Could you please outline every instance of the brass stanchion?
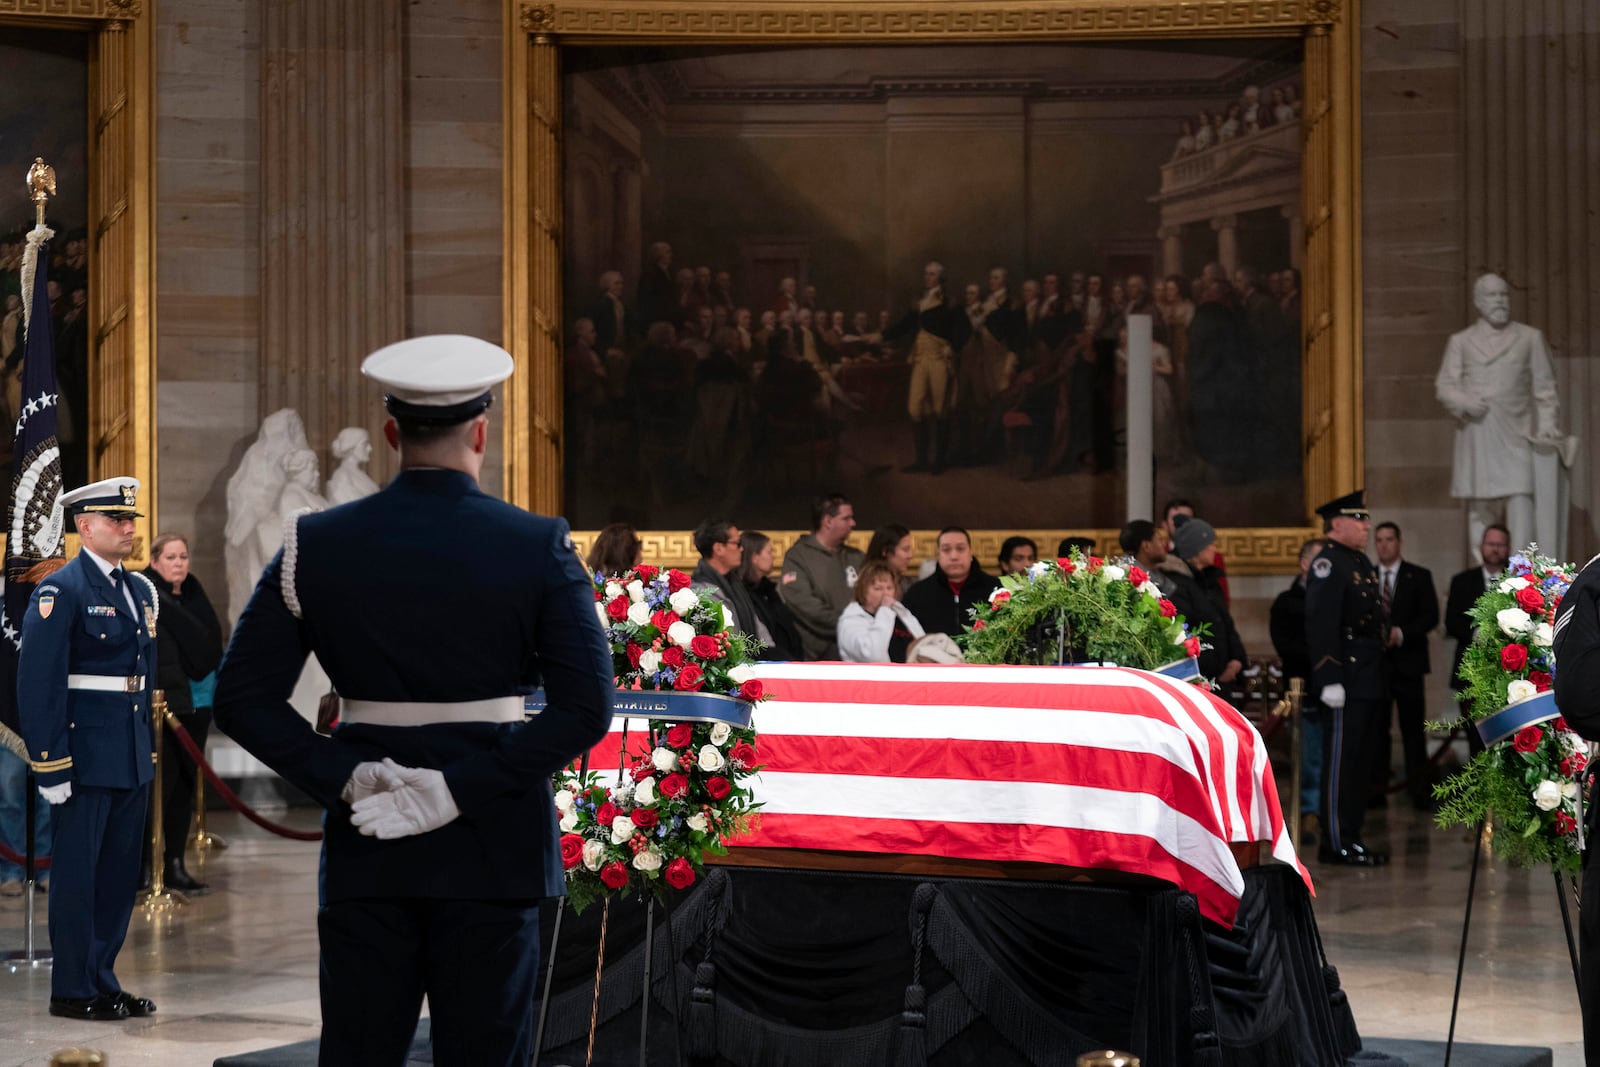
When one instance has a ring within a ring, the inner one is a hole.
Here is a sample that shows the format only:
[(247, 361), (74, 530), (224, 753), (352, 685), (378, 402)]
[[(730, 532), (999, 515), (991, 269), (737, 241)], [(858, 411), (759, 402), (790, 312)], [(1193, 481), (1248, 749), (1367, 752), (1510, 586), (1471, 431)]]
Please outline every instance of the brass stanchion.
[(194, 846), (201, 853), (210, 850), (222, 851), (229, 847), (227, 840), (218, 834), (208, 832), (207, 823), (205, 777), (203, 772), (197, 762), (194, 805), (195, 815), (195, 831)]
[(169, 912), (188, 902), (182, 894), (166, 889), (164, 878), (164, 847), (162, 790), (163, 770), (161, 755), (166, 715), (169, 714), (163, 690), (153, 690), (151, 710), (155, 773), (152, 785), (151, 810), (151, 887), (139, 897), (140, 906), (148, 913)]
[(106, 1067), (110, 1062), (106, 1054), (98, 1050), (77, 1047), (58, 1050), (52, 1054), (49, 1063), (51, 1067)]
[(1076, 1059), (1076, 1067), (1140, 1067), (1140, 1059), (1132, 1054), (1109, 1049), (1082, 1054)]
[(1302, 707), (1304, 696), (1304, 680), (1297, 677), (1289, 679), (1287, 695), (1273, 710), (1274, 714), (1287, 719), (1290, 733), (1291, 793), (1289, 809), (1289, 824), (1291, 839), (1297, 852), (1300, 846), (1302, 811), (1302, 760), (1303, 756)]

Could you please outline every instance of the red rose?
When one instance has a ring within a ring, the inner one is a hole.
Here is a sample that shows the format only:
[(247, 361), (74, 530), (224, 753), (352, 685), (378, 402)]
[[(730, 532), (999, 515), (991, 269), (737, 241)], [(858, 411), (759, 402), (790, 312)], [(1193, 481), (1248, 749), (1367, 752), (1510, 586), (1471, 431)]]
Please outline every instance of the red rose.
[(658, 822), (659, 814), (655, 808), (636, 808), (631, 812), (630, 817), (635, 826), (642, 830), (650, 830), (655, 828)]
[(1543, 736), (1543, 732), (1538, 725), (1530, 725), (1517, 732), (1514, 736), (1513, 743), (1515, 750), (1520, 753), (1532, 753), (1538, 748)]
[(1059, 557), (1057, 560), (1058, 567), (1066, 574), (1070, 574), (1074, 572), (1075, 566), (1069, 557)]
[(673, 726), (667, 731), (665, 739), (667, 745), (672, 748), (681, 749), (691, 745), (693, 738), (693, 726), (689, 723), (680, 723)]
[(695, 882), (696, 876), (692, 866), (687, 859), (680, 857), (667, 864), (663, 871), (663, 878), (673, 889), (683, 889)]
[(1136, 586), (1140, 586), (1148, 580), (1149, 576), (1143, 569), (1137, 566), (1129, 566), (1127, 573), (1127, 578), (1130, 583)]
[(1002, 589), (996, 591), (990, 598), (990, 605), (994, 608), (998, 608), (1010, 601), (1012, 594), (1007, 590)]
[[(1552, 685), (1551, 675), (1542, 671), (1533, 671), (1529, 673), (1528, 680), (1534, 684), (1539, 692), (1548, 691)], [(1558, 719), (1556, 729), (1562, 729), (1563, 725)]]
[(1536, 587), (1529, 585), (1516, 591), (1515, 598), (1519, 606), (1530, 612), (1541, 611), (1545, 605), (1545, 599), (1543, 595)]
[(655, 611), (651, 618), (651, 623), (664, 635), (674, 623), (680, 621), (680, 617), (674, 612), (667, 609)]
[(565, 833), (560, 841), (562, 860), (564, 868), (569, 870), (577, 866), (582, 860), (584, 845), (584, 840), (581, 835), (574, 833)]
[(1563, 759), (1559, 765), (1559, 770), (1565, 777), (1575, 779), (1585, 769), (1586, 759), (1583, 753), (1575, 753)]
[(596, 810), (595, 819), (598, 824), (609, 827), (620, 813), (611, 801), (607, 800)]
[(595, 602), (599, 602), (603, 600), (603, 592), (601, 588), (597, 586), (593, 592), (593, 598)]
[(698, 691), (705, 685), (704, 671), (693, 663), (683, 667), (678, 673), (673, 687), (679, 691)]
[(602, 867), (600, 871), (600, 878), (603, 884), (612, 889), (619, 889), (626, 885), (629, 877), (627, 869), (622, 862), (616, 861)]
[(730, 794), (732, 786), (728, 779), (724, 777), (718, 776), (709, 779), (705, 784), (707, 793), (717, 800), (725, 799)]
[(1190, 637), (1184, 643), (1184, 647), (1189, 658), (1198, 658), (1201, 651), (1199, 637)]
[(697, 635), (691, 640), (690, 650), (694, 655), (703, 659), (712, 659), (721, 658), (722, 650), (715, 637), (707, 635)]
[(638, 669), (643, 650), (644, 651), (643, 647), (634, 642), (629, 642), (626, 647), (626, 656), (631, 668)]
[(629, 606), (629, 599), (625, 596), (618, 596), (610, 601), (606, 607), (607, 615), (612, 619), (620, 622), (627, 618)]
[(756, 749), (747, 741), (739, 740), (729, 752), (730, 760), (741, 764), (748, 769), (754, 768), (759, 762), (759, 757)]
[(1553, 722), (1553, 727), (1559, 731), (1569, 731), (1571, 728), (1567, 723), (1563, 716), (1558, 716)]
[(749, 679), (740, 685), (740, 698), (753, 703), (762, 699), (764, 695), (764, 685), (760, 679)]
[(1527, 649), (1522, 645), (1513, 643), (1503, 647), (1500, 656), (1502, 668), (1508, 671), (1521, 671), (1527, 664)]
[(1161, 615), (1165, 618), (1175, 618), (1177, 614), (1177, 610), (1175, 604), (1167, 598), (1162, 598), (1159, 602), (1159, 610)]
[(663, 665), (676, 669), (684, 666), (686, 659), (682, 649), (676, 645), (672, 645), (662, 652), (661, 656)]
[(669, 591), (674, 593), (689, 587), (692, 583), (691, 576), (679, 570), (673, 569), (667, 573)]
[(660, 795), (669, 799), (676, 799), (683, 796), (688, 791), (688, 779), (683, 773), (674, 773), (666, 776), (659, 782), (658, 789)]
[(1087, 559), (1089, 569), (1091, 572), (1099, 570), (1103, 565), (1104, 561), (1102, 558), (1090, 555)]
[(640, 565), (634, 569), (634, 576), (638, 578), (641, 582), (648, 583), (654, 579), (658, 572), (656, 567), (649, 565)]
[(980, 631), (986, 628), (987, 623), (983, 620), (980, 619), (975, 621), (973, 625), (973, 632)]
[(1577, 824), (1574, 817), (1563, 811), (1558, 810), (1555, 814), (1555, 826), (1558, 833), (1563, 835), (1575, 832)]

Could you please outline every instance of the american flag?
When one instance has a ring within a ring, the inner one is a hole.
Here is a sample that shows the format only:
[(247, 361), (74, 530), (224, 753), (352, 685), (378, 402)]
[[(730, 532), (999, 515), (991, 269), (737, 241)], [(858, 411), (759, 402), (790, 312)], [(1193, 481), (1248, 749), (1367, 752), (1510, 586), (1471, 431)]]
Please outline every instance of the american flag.
[[(1265, 744), (1253, 726), (1233, 708), (1191, 684), (1128, 668), (788, 663), (757, 666), (771, 699), (756, 708), (757, 747), (765, 767), (754, 782), (763, 807), (758, 830), (730, 845), (1031, 862), (1154, 875), (1193, 893), (1206, 917), (1231, 926), (1245, 886), (1232, 843), (1269, 842), (1273, 857), (1292, 866), (1312, 886), (1282, 815)], [(616, 767), (623, 720), (590, 758), (597, 771)], [(629, 722), (629, 751), (643, 751), (643, 722)]]
[(18, 725), (14, 680), (21, 625), (33, 588), (22, 577), (41, 560), (62, 555), (64, 548), (64, 526), (60, 501), (62, 476), (56, 426), (59, 394), (56, 381), (53, 327), (47, 285), (50, 229), (41, 226), (28, 233), (22, 272), (24, 288), (32, 287), (25, 309), (25, 342), (21, 373), (20, 410), (15, 413), (11, 492), (7, 509), (4, 607), (0, 614), (0, 690), (0, 722), (16, 731)]

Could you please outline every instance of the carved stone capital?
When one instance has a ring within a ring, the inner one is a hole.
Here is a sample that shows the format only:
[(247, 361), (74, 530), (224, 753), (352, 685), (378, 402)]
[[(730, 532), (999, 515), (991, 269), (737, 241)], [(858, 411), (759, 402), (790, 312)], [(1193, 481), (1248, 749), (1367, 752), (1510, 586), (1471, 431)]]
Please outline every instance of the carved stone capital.
[(554, 6), (550, 4), (542, 4), (524, 3), (520, 11), (520, 26), (524, 33), (542, 35), (550, 33), (554, 26), (555, 18)]
[(1210, 225), (1213, 231), (1220, 232), (1224, 230), (1229, 230), (1236, 229), (1238, 222), (1238, 216), (1235, 214), (1226, 214), (1214, 217), (1210, 221)]

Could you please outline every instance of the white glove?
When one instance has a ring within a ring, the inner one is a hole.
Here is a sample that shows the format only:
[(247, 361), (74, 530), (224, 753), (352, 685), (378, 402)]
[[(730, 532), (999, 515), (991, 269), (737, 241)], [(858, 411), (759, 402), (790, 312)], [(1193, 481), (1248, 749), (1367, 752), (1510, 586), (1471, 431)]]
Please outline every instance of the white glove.
[(441, 771), (429, 769), (400, 767), (387, 757), (382, 764), (400, 777), (400, 786), (365, 797), (353, 805), (352, 822), (363, 834), (385, 840), (425, 833), (448, 824), (461, 815)]
[(69, 781), (48, 787), (38, 786), (40, 795), (51, 805), (58, 805), (70, 799), (73, 784)]
[(1332, 684), (1323, 687), (1320, 694), (1320, 702), (1325, 706), (1331, 709), (1338, 710), (1344, 708), (1346, 701), (1345, 689), (1342, 684)]
[(369, 761), (358, 764), (351, 777), (342, 790), (340, 796), (345, 802), (353, 804), (368, 796), (398, 788), (405, 784), (397, 770), (392, 770), (382, 762)]

